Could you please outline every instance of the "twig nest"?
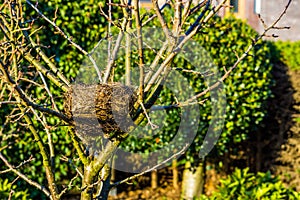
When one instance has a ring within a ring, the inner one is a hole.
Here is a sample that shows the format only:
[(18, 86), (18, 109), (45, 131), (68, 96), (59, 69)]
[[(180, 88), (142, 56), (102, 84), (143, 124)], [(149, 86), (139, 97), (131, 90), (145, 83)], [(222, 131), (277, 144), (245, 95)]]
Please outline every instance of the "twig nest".
[(131, 118), (134, 112), (134, 104), (137, 98), (134, 92), (133, 88), (117, 83), (113, 83), (109, 84), (88, 85), (80, 84), (73, 85), (69, 92), (66, 93), (65, 98), (65, 103), (64, 107), (66, 115), (73, 118), (77, 135), (83, 140), (91, 139), (99, 136), (103, 132), (105, 137), (115, 137), (130, 130), (134, 125)]

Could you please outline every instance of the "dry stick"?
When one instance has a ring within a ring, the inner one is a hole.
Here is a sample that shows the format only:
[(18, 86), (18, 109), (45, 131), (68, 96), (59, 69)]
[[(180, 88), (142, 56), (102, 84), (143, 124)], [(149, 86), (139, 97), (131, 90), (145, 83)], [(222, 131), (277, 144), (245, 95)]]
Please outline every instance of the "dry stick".
[[(55, 76), (38, 61), (32, 56), (31, 55), (29, 52), (25, 53), (23, 53), (27, 51), (23, 48), (25, 47), (18, 47), (17, 50), (21, 52), (21, 53), (25, 58), (27, 60), (31, 63), (48, 78), (56, 85), (62, 89), (63, 91), (67, 92), (69, 87)], [(4, 35), (7, 39), (8, 41), (12, 41), (13, 39), (8, 36), (8, 31), (6, 26), (8, 26), (5, 19), (3, 21), (5, 24), (0, 23), (0, 30), (1, 28)], [(16, 46), (12, 43), (10, 43), (14, 46)]]
[(63, 114), (60, 113), (48, 108), (46, 108), (40, 105), (36, 104), (31, 101), (30, 97), (27, 97), (27, 96), (17, 83), (12, 79), (6, 71), (5, 69), (5, 65), (3, 63), (1, 59), (0, 62), (0, 68), (3, 72), (7, 82), (11, 84), (12, 88), (14, 88), (18, 93), (18, 94), (22, 100), (21, 104), (22, 103), (23, 103), (30, 107), (30, 106), (42, 112), (46, 112), (47, 113), (58, 117), (68, 123), (72, 123), (72, 120)]
[(208, 0), (206, 3), (206, 7), (204, 9), (201, 13), (196, 20), (190, 27), (186, 32), (186, 35), (189, 35), (191, 32), (192, 31), (197, 28), (198, 30), (200, 26), (199, 25), (201, 20), (204, 16), (205, 14), (209, 9), (210, 4), (210, 0)]
[(0, 103), (0, 107), (1, 105), (10, 104), (20, 104), (20, 102), (16, 101), (1, 101)]
[(182, 12), (182, 23), (183, 25), (186, 21), (189, 15), (191, 5), (193, 0), (187, 0), (189, 1), (185, 2), (183, 11)]
[(20, 51), (23, 55), (25, 59), (35, 66), (37, 70), (41, 72), (48, 78), (56, 85), (60, 88), (65, 92), (68, 92), (70, 87), (63, 82), (60, 81), (62, 80), (56, 79), (58, 78), (47, 69), (35, 58), (29, 53), (24, 53), (24, 51), (23, 49), (19, 49)]
[(174, 70), (183, 72), (190, 73), (191, 73), (195, 75), (200, 75), (204, 77), (206, 77), (211, 76), (215, 74), (214, 72), (210, 72), (209, 70), (204, 71), (206, 72), (201, 72), (193, 70), (186, 69), (178, 67), (174, 67), (174, 68), (171, 69)]
[(10, 184), (10, 191), (9, 195), (8, 200), (11, 200), (12, 196), (15, 191), (13, 190), (13, 186), (15, 183), (20, 177), (19, 176), (15, 178)]
[(155, 83), (161, 76), (163, 72), (163, 71), (168, 64), (169, 66), (169, 64), (173, 59), (177, 53), (178, 52), (175, 51), (171, 52), (168, 56), (163, 62), (160, 66), (158, 70), (156, 72), (151, 78), (147, 84), (147, 86), (145, 88), (145, 92), (148, 92), (150, 90), (151, 86), (155, 84)]
[[(33, 156), (31, 155), (29, 159), (25, 160), (18, 165), (18, 166), (12, 168), (16, 169), (20, 168), (24, 166), (34, 160)], [(10, 168), (9, 169), (1, 171), (0, 170), (0, 174), (8, 173), (9, 172), (13, 170)], [(0, 152), (6, 148), (7, 147), (9, 146), (7, 144), (3, 149), (3, 146), (0, 150)]]
[(76, 174), (70, 181), (67, 187), (64, 188), (59, 195), (59, 199), (61, 199), (62, 196), (69, 190), (73, 187), (73, 182), (78, 178), (78, 174)]
[(118, 53), (124, 34), (124, 30), (127, 25), (128, 21), (126, 18), (125, 18), (122, 24), (122, 29), (120, 29), (120, 31), (118, 35), (116, 43), (110, 58), (104, 74), (103, 83), (107, 83), (109, 77), (111, 73), (113, 66), (114, 63)]
[(144, 87), (144, 61), (143, 46), (142, 29), (140, 17), (139, 10), (139, 2), (138, 0), (134, 0), (134, 5), (133, 13), (134, 13), (137, 31), (138, 48), (139, 66), (140, 73), (139, 76), (139, 92), (138, 101), (141, 103), (143, 103)]
[[(131, 9), (128, 9), (128, 12), (126, 8), (123, 8), (124, 17), (128, 19), (128, 23), (126, 29), (127, 33), (126, 34), (126, 39), (125, 60), (125, 84), (129, 86), (130, 84), (131, 86), (131, 47), (131, 37), (128, 31), (131, 27)], [(131, 1), (128, 1), (128, 8), (130, 8)], [(120, 1), (124, 4), (125, 3), (124, 0)]]
[(107, 20), (107, 21), (113, 25), (121, 30), (123, 30), (122, 26), (120, 24), (118, 23), (120, 22), (116, 23), (112, 20), (113, 19), (108, 16), (108, 14), (107, 16), (100, 5), (99, 8), (101, 15), (103, 15)]
[(50, 192), (43, 186), (36, 182), (30, 179), (25, 175), (23, 174), (19, 171), (14, 168), (7, 160), (2, 154), (0, 151), (0, 158), (9, 169), (20, 177), (29, 184), (33, 186), (42, 191), (45, 195), (51, 199), (54, 199), (51, 196)]
[(123, 0), (121, 4), (113, 3), (108, 3), (108, 5), (117, 6), (115, 7), (129, 8), (130, 9), (134, 7), (129, 5), (131, 4), (125, 4)]
[(182, 21), (182, 7), (181, 9), (182, 4), (182, 0), (176, 0), (175, 5), (175, 10), (173, 23), (173, 27), (172, 32), (175, 37), (178, 37), (180, 33), (181, 29)]
[(131, 86), (131, 36), (128, 34), (126, 34), (126, 50), (125, 67), (125, 84), (129, 86), (130, 84)]
[[(156, 81), (161, 75), (166, 66), (171, 62), (175, 55), (181, 50), (185, 43), (189, 41), (197, 32), (200, 27), (201, 23), (199, 24), (198, 22), (198, 26), (194, 27), (190, 30), (189, 34), (185, 36), (182, 40), (173, 51), (173, 53), (172, 51), (161, 65), (160, 67), (152, 77), (145, 88), (146, 93)], [(223, 0), (215, 9), (211, 10), (211, 11), (208, 15), (203, 21), (202, 23), (205, 23), (215, 15), (215, 13), (221, 9), (223, 5), (227, 0)]]
[(161, 10), (159, 8), (158, 4), (158, 0), (152, 0), (153, 6), (154, 9), (159, 20), (162, 27), (164, 33), (169, 42), (172, 43), (173, 41), (173, 36), (171, 32), (169, 30), (166, 22), (165, 21), (165, 20), (162, 15)]
[(36, 116), (37, 120), (41, 123), (44, 128), (45, 131), (47, 135), (48, 144), (50, 152), (50, 159), (51, 167), (54, 174), (54, 163), (55, 165), (54, 160), (55, 156), (53, 143), (51, 134), (46, 121), (44, 115), (42, 120), (41, 116), (40, 118), (37, 112), (32, 107), (30, 108), (32, 112), (35, 116)]
[[(153, 20), (153, 19), (157, 17), (156, 13), (155, 15), (154, 13), (152, 16), (148, 18), (145, 22), (142, 23), (142, 26), (148, 25), (146, 24), (148, 23)], [(159, 10), (162, 12), (164, 8), (168, 5), (170, 0), (168, 0), (164, 3), (166, 4), (163, 4), (161, 8)]]
[(198, 9), (200, 9), (206, 4), (208, 0), (203, 0), (200, 2), (194, 7), (188, 11), (188, 14), (191, 15), (198, 11), (200, 10)]
[(193, 102), (186, 103), (182, 102), (179, 102), (175, 104), (169, 105), (156, 106), (152, 106), (150, 109), (150, 111), (165, 110), (175, 108), (180, 108), (189, 106), (199, 104), (199, 105), (203, 105), (206, 100), (207, 102), (207, 99), (204, 99), (204, 100)]
[(76, 48), (85, 55), (88, 56), (88, 57), (92, 63), (94, 68), (95, 69), (99, 79), (102, 84), (101, 72), (98, 67), (95, 61), (90, 54), (77, 44), (67, 35), (53, 22), (50, 20), (40, 11), (28, 0), (25, 1), (38, 13), (38, 14), (55, 28), (56, 28), (58, 32), (62, 34), (62, 36)]
[(78, 167), (73, 163), (72, 159), (67, 157), (63, 155), (60, 157), (60, 160), (67, 162), (72, 166), (80, 177), (83, 178), (83, 175), (80, 169), (78, 169)]
[(168, 162), (174, 158), (175, 158), (180, 155), (183, 154), (184, 154), (185, 150), (187, 149), (188, 145), (186, 145), (182, 150), (176, 153), (170, 157), (158, 164), (154, 166), (149, 169), (142, 172), (133, 176), (127, 178), (123, 180), (117, 182), (111, 185), (111, 187), (115, 187), (123, 183), (125, 183), (136, 178), (145, 174), (154, 170)]
[[(109, 64), (111, 57), (111, 50), (112, 42), (111, 27), (111, 22), (112, 18), (111, 7), (111, 0), (109, 0), (109, 6), (108, 10), (109, 14), (108, 18), (111, 20), (108, 20), (108, 34), (107, 32), (108, 39), (108, 43), (107, 52), (108, 54), (107, 53), (108, 57), (107, 55), (108, 62)], [(102, 11), (103, 13), (105, 12), (103, 11)]]
[(276, 25), (282, 18), (285, 15), (288, 8), (289, 7), (292, 0), (289, 0), (289, 1), (285, 7), (285, 8), (278, 18), (268, 27), (266, 28), (265, 29), (262, 34), (261, 34), (256, 38), (254, 40), (251, 45), (249, 45), (247, 49), (238, 59), (234, 64), (217, 82), (210, 86), (205, 90), (192, 97), (185, 102), (186, 103), (193, 101), (209, 92), (210, 91), (218, 87), (231, 73), (238, 65), (239, 63), (247, 57), (249, 53), (252, 49), (257, 43), (260, 40), (264, 37), (269, 30), (274, 29), (274, 28)]
[(58, 109), (54, 100), (53, 96), (48, 87), (44, 77), (42, 73), (39, 71), (39, 73), (38, 71), (39, 75), (41, 78), (44, 85), (44, 87), (49, 96), (52, 103), (52, 107), (53, 107), (55, 111), (58, 111)]
[(40, 88), (46, 89), (45, 88), (45, 86), (38, 83), (33, 80), (32, 80), (25, 78), (20, 77), (19, 79), (18, 77), (19, 82), (21, 79), (22, 81), (30, 83)]
[(156, 68), (161, 58), (162, 59), (166, 59), (163, 56), (163, 55), (166, 50), (168, 46), (168, 41), (165, 41), (162, 46), (158, 53), (157, 52), (156, 56), (152, 62), (149, 68), (150, 68), (150, 70), (146, 75), (145, 79), (145, 83), (148, 83), (150, 79), (154, 73), (155, 72), (155, 68)]
[(150, 118), (145, 107), (144, 107), (143, 103), (140, 103), (141, 106), (148, 121), (149, 125), (150, 125), (152, 130), (154, 130), (158, 128), (160, 127), (158, 126), (157, 125), (152, 123)]

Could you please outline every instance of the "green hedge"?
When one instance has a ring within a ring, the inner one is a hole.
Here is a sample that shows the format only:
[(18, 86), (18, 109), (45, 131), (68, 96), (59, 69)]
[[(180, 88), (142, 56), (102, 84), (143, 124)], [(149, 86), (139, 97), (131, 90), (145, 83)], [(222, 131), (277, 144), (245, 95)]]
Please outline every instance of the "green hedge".
[[(227, 103), (226, 108), (225, 123), (220, 137), (218, 141), (214, 152), (218, 155), (221, 155), (229, 149), (234, 147), (237, 143), (245, 140), (257, 130), (267, 113), (266, 106), (266, 100), (272, 95), (270, 87), (274, 82), (270, 73), (272, 68), (271, 59), (271, 55), (269, 47), (266, 42), (260, 41), (224, 82)], [(210, 27), (207, 27), (194, 39), (198, 42), (209, 52), (214, 62), (218, 66), (221, 77), (225, 72), (224, 68), (228, 69), (233, 66), (237, 59), (237, 55), (241, 56), (252, 42), (252, 38), (258, 37), (258, 33), (246, 23), (233, 17), (226, 18), (215, 18)], [(200, 108), (201, 117), (199, 127), (199, 134), (194, 143), (190, 153), (192, 159), (199, 151), (202, 143), (203, 137), (207, 130), (209, 124), (211, 113), (210, 102), (208, 101)], [(191, 77), (193, 81), (193, 85), (196, 90), (200, 91), (208, 87), (196, 77)]]
[(289, 67), (294, 70), (299, 70), (300, 68), (300, 41), (295, 42), (289, 41), (277, 41), (272, 43), (272, 50), (274, 59), (282, 62)]

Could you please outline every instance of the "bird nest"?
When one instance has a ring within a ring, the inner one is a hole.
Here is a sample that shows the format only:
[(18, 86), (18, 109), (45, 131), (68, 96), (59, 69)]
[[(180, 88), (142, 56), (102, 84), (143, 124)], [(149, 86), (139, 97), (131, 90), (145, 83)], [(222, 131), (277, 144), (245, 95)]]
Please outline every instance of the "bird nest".
[(131, 118), (134, 112), (134, 103), (136, 102), (137, 98), (132, 87), (126, 86), (119, 83), (112, 83), (108, 84), (87, 85), (81, 84), (73, 85), (71, 89), (66, 93), (65, 98), (64, 108), (66, 115), (74, 120), (76, 132), (82, 140), (86, 140), (90, 138), (98, 137), (103, 132), (105, 137), (113, 137), (129, 131), (134, 125)]

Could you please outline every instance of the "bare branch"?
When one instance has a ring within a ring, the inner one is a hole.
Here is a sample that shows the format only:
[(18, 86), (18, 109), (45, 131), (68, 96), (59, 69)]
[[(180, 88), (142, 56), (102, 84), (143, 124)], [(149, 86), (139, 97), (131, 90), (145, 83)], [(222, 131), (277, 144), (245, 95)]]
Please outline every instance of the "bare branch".
[(133, 13), (135, 17), (136, 28), (138, 44), (138, 48), (139, 64), (139, 68), (140, 72), (139, 77), (139, 97), (138, 101), (141, 103), (143, 103), (144, 90), (144, 59), (143, 46), (142, 29), (140, 17), (139, 10), (139, 2), (138, 0), (134, 0), (134, 5)]
[(97, 65), (95, 61), (90, 54), (77, 44), (66, 34), (53, 22), (50, 20), (40, 11), (28, 0), (25, 1), (39, 14), (39, 15), (54, 27), (55, 27), (60, 34), (62, 34), (62, 36), (76, 48), (89, 58), (93, 65), (94, 69), (95, 69), (97, 74), (100, 81), (101, 83), (102, 81), (101, 72)]
[(178, 152), (174, 154), (170, 157), (158, 164), (140, 173), (133, 176), (127, 178), (123, 180), (112, 184), (111, 187), (115, 187), (121, 184), (125, 183), (129, 181), (137, 178), (138, 177), (143, 175), (156, 169), (173, 159), (177, 157), (185, 152), (188, 146), (186, 145), (183, 149)]
[(42, 191), (45, 195), (51, 199), (53, 199), (50, 194), (50, 193), (45, 187), (30, 179), (25, 175), (20, 172), (13, 167), (2, 154), (0, 151), (0, 158), (9, 169), (20, 177), (29, 184), (33, 186)]
[(158, 0), (152, 0), (153, 6), (157, 16), (159, 20), (166, 37), (169, 40), (170, 44), (173, 39), (172, 37), (173, 37), (172, 33), (171, 33), (163, 16), (160, 9), (159, 8), (158, 4)]
[(259, 41), (264, 37), (269, 30), (274, 29), (275, 26), (276, 28), (276, 25), (286, 13), (287, 10), (292, 0), (289, 0), (285, 8), (278, 18), (270, 25), (256, 38), (254, 40), (248, 47), (244, 53), (240, 56), (239, 57), (232, 67), (226, 71), (226, 73), (216, 82), (200, 93), (190, 98), (185, 102), (187, 103), (193, 101), (209, 92), (210, 91), (218, 87), (232, 72), (249, 54), (249, 53), (258, 42)]
[[(12, 168), (14, 169), (18, 169), (24, 166), (34, 160), (33, 156), (32, 155), (28, 158), (30, 159), (25, 160), (18, 165), (18, 166)], [(8, 173), (9, 172), (13, 170), (10, 168), (9, 169), (1, 171), (0, 170), (0, 174)]]

